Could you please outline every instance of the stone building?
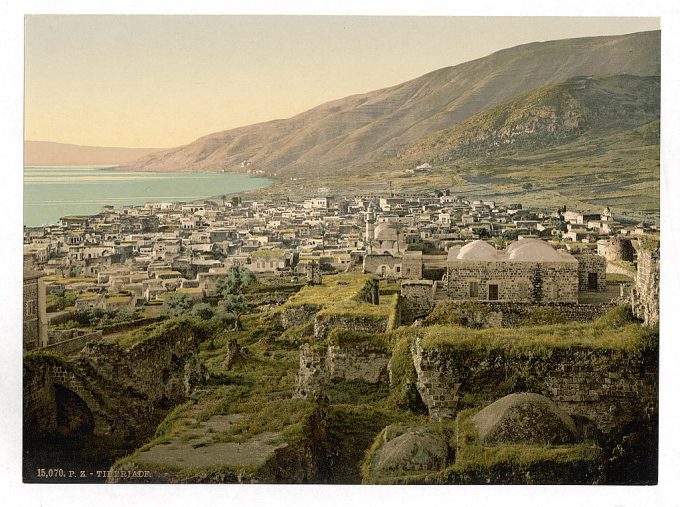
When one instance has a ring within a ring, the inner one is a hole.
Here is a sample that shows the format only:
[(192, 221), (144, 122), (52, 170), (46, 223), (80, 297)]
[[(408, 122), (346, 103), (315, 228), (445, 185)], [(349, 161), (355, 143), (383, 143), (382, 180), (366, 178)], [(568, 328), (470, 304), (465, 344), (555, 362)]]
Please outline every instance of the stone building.
[(46, 290), (45, 285), (39, 273), (28, 271), (24, 271), (23, 296), (23, 345), (24, 349), (29, 350), (47, 345), (48, 340), (47, 333), (46, 300)]
[(607, 262), (605, 258), (600, 255), (588, 254), (578, 254), (574, 256), (578, 262), (579, 291), (604, 291), (606, 288), (606, 272)]
[(421, 251), (408, 251), (398, 254), (383, 253), (368, 254), (364, 257), (363, 264), (363, 272), (376, 274), (382, 278), (398, 278), (418, 280), (422, 278), (423, 272), (423, 255)]
[(579, 284), (579, 261), (565, 251), (557, 251), (545, 241), (534, 239), (523, 239), (512, 244), (505, 250), (497, 250), (491, 245), (479, 239), (462, 247), (450, 249), (447, 259), (446, 290), (449, 298), (456, 300), (470, 300), (545, 303), (577, 303)]

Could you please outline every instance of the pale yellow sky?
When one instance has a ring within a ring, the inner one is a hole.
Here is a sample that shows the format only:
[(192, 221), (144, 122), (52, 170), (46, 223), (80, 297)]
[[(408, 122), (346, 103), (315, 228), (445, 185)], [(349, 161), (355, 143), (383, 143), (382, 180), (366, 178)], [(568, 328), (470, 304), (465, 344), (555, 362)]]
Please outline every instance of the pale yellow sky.
[(441, 67), (455, 65), (509, 47), (527, 42), (585, 36), (620, 34), (659, 28), (659, 18), (520, 18), (284, 16), (108, 16), (43, 15), (26, 17), (25, 44), (25, 139), (100, 146), (169, 147), (184, 144), (209, 133), (277, 118), (286, 118), (329, 100), (400, 83)]

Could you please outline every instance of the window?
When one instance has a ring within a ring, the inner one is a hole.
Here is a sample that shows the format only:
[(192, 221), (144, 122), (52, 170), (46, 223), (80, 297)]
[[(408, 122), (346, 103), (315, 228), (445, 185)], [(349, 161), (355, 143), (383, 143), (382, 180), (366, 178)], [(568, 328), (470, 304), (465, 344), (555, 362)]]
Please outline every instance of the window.
[(591, 290), (597, 290), (598, 288), (598, 277), (597, 273), (589, 272), (588, 275), (588, 289)]
[(479, 296), (479, 285), (477, 281), (471, 281), (469, 284), (469, 297), (472, 298), (478, 298)]
[(401, 266), (396, 266), (395, 269), (397, 273), (400, 273), (401, 271)]
[(490, 284), (489, 287), (489, 298), (487, 298), (491, 301), (495, 301), (498, 300), (499, 292), (499, 286), (496, 284)]

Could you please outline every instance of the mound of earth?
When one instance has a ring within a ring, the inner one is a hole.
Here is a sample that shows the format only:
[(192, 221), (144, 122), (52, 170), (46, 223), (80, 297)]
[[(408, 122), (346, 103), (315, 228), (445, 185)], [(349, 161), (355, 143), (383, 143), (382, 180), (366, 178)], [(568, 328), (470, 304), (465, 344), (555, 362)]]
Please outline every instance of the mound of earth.
[(449, 447), (445, 438), (439, 433), (425, 427), (411, 428), (400, 434), (393, 431), (389, 427), (384, 430), (385, 441), (375, 467), (376, 471), (384, 472), (389, 471), (438, 470), (446, 466), (449, 454)]
[(488, 444), (534, 444), (555, 445), (576, 443), (577, 437), (577, 431), (573, 419), (546, 397), (535, 393), (513, 393), (498, 400), (484, 408), (473, 417), (472, 421), (482, 442)]

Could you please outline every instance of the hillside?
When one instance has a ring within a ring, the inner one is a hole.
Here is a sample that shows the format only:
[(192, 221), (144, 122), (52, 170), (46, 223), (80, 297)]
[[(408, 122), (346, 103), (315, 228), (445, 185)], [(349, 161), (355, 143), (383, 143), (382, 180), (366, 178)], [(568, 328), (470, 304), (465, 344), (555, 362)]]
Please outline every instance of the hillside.
[(128, 148), (83, 146), (50, 142), (26, 140), (24, 144), (24, 166), (37, 166), (42, 165), (49, 166), (86, 165), (116, 165), (129, 163), (147, 155), (160, 151), (160, 149), (148, 148)]
[[(387, 192), (389, 182), (392, 189), (411, 191), (450, 188), (456, 195), (524, 204), (541, 208), (566, 205), (573, 209), (597, 211), (606, 205), (616, 213), (638, 219), (659, 219), (659, 153), (660, 111), (659, 76), (614, 75), (603, 77), (577, 77), (548, 85), (481, 112), (455, 126), (414, 142), (392, 157), (354, 169), (351, 174), (330, 174), (306, 178), (302, 181), (280, 181), (275, 190), (282, 195), (312, 193), (322, 185), (336, 194), (353, 194), (370, 191)], [(428, 161), (433, 167), (431, 172), (414, 174), (411, 168)]]
[(315, 178), (340, 171), (350, 174), (358, 168), (392, 157), (409, 144), (455, 125), (484, 110), (551, 83), (576, 76), (622, 74), (651, 76), (660, 74), (660, 31), (616, 36), (580, 38), (528, 44), (500, 51), (483, 58), (435, 71), (399, 85), (326, 103), (289, 119), (272, 121), (212, 134), (187, 145), (153, 154), (128, 165), (123, 169), (153, 171), (243, 171), (246, 167), (273, 175), (295, 175)]
[[(461, 158), (474, 158), (506, 155), (528, 150), (537, 150), (568, 143), (581, 136), (587, 136), (592, 139), (631, 130), (660, 118), (660, 80), (658, 76), (640, 76), (620, 75), (596, 78), (590, 77), (575, 77), (562, 82), (550, 84), (506, 103), (486, 110), (451, 128), (447, 129), (415, 143), (398, 154), (396, 159), (417, 164), (425, 161), (436, 164), (453, 162)], [(651, 139), (651, 144), (658, 144), (658, 139)]]

